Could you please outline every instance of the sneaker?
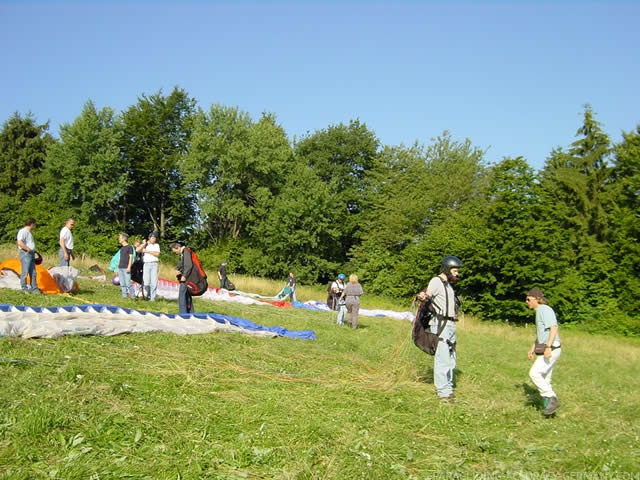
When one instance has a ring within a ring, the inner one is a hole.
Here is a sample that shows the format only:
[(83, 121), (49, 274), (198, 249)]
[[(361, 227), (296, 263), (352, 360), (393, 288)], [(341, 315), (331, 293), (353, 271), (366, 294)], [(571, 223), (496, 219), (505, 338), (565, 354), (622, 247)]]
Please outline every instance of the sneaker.
[(544, 415), (547, 416), (554, 414), (561, 405), (559, 401), (558, 401), (556, 397), (551, 397), (548, 404), (546, 408), (543, 412)]
[(551, 397), (543, 397), (543, 409), (546, 410), (548, 406), (551, 399)]

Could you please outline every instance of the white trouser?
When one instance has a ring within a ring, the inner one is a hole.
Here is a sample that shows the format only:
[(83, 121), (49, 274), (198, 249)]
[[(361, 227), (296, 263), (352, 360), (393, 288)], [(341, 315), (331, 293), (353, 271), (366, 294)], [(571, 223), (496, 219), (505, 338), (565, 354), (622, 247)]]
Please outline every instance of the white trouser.
[(545, 358), (544, 355), (537, 356), (529, 372), (529, 376), (538, 389), (542, 397), (555, 397), (556, 395), (552, 387), (552, 375), (555, 364), (561, 355), (561, 348), (553, 349), (550, 359)]
[[(454, 373), (457, 363), (457, 352), (445, 341), (439, 341), (434, 358), (434, 383), (438, 397), (447, 397), (453, 394), (454, 384)], [(443, 339), (448, 340), (455, 345), (456, 339), (456, 323), (448, 320), (440, 336)], [(432, 333), (437, 333), (437, 321), (433, 321), (430, 327)]]

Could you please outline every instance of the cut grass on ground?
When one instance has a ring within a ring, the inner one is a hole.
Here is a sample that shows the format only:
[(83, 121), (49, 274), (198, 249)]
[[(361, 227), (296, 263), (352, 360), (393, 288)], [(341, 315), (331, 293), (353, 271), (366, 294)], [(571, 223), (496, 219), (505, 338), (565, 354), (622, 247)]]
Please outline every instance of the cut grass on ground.
[[(263, 325), (316, 331), (316, 341), (282, 338), (268, 339), (239, 334), (177, 335), (163, 333), (41, 339), (0, 338), (0, 479), (105, 479), (126, 478), (155, 479), (260, 479), (428, 479), (445, 473), (454, 478), (472, 478), (491, 473), (496, 478), (575, 478), (579, 474), (600, 474), (615, 478), (636, 475), (639, 458), (639, 341), (632, 339), (591, 335), (564, 330), (562, 354), (553, 381), (563, 406), (554, 418), (543, 418), (539, 396), (527, 376), (531, 364), (525, 356), (534, 334), (533, 328), (481, 323), (467, 317), (460, 320), (456, 404), (439, 404), (432, 387), (432, 360), (411, 344), (409, 322), (381, 317), (361, 317), (359, 330), (338, 327), (332, 313), (198, 300), (197, 310), (239, 316)], [(0, 303), (55, 305), (94, 303), (123, 304), (116, 286), (83, 279), (77, 295), (35, 296), (7, 290), (0, 291)], [(163, 300), (154, 304), (127, 300), (123, 305), (176, 313), (176, 302)]]

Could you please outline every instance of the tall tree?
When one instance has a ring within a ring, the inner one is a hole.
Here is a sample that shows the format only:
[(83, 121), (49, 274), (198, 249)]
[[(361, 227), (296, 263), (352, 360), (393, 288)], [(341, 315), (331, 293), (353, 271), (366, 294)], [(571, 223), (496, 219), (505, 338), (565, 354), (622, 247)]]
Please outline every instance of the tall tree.
[(609, 256), (612, 260), (616, 273), (612, 278), (618, 309), (632, 318), (617, 318), (620, 331), (640, 335), (640, 189), (640, 125), (635, 132), (624, 133), (622, 142), (616, 146), (612, 170), (612, 181), (608, 186), (609, 192), (615, 199), (614, 207), (609, 210), (609, 218), (613, 231), (609, 245)]
[(483, 152), (473, 146), (469, 140), (462, 142), (454, 141), (447, 131), (423, 151), (421, 147), (384, 149), (380, 156), (380, 160), (370, 174), (366, 200), (367, 211), (363, 223), (363, 242), (352, 250), (353, 262), (359, 266), (364, 280), (370, 282), (372, 291), (397, 295), (408, 295), (422, 288), (443, 256), (452, 254), (463, 255), (456, 234), (446, 235), (438, 228), (453, 219), (471, 215), (467, 205), (478, 199), (483, 187)]
[(363, 196), (366, 189), (367, 174), (373, 166), (380, 144), (374, 133), (357, 120), (352, 120), (348, 125), (338, 124), (316, 132), (300, 140), (295, 146), (296, 160), (312, 167), (321, 181), (329, 186), (330, 191), (334, 198), (334, 209), (340, 213), (342, 220), (340, 224), (341, 233), (339, 241), (330, 260), (338, 262), (344, 262), (351, 247), (359, 241), (361, 220), (360, 215), (363, 210)]
[(290, 271), (294, 271), (299, 281), (306, 282), (315, 282), (326, 279), (335, 274), (338, 265), (329, 260), (338, 240), (340, 232), (338, 226), (339, 216), (331, 214), (334, 201), (328, 186), (318, 178), (315, 170), (305, 165), (296, 164), (285, 172), (287, 182), (269, 204), (269, 208), (263, 211), (264, 217), (251, 228), (251, 247), (245, 251), (243, 262), (249, 272), (270, 277), (284, 277)]
[(364, 235), (368, 244), (387, 249), (399, 251), (417, 238), (425, 230), (423, 194), (430, 181), (425, 166), (425, 149), (415, 144), (411, 149), (403, 146), (393, 147), (384, 147), (368, 173), (368, 187), (363, 198), (363, 203), (365, 212), (363, 225)]
[(222, 242), (227, 239), (238, 239), (246, 230), (246, 211), (248, 207), (244, 201), (241, 194), (236, 188), (241, 172), (236, 171), (234, 159), (245, 156), (250, 135), (249, 130), (254, 123), (249, 114), (234, 107), (227, 107), (220, 105), (212, 105), (207, 113), (200, 109), (194, 117), (193, 130), (189, 151), (182, 165), (184, 178), (198, 190), (197, 198), (199, 219), (207, 238), (207, 242)]
[(47, 176), (44, 168), (48, 149), (55, 143), (54, 138), (48, 133), (49, 123), (38, 124), (33, 115), (29, 113), (24, 117), (16, 113), (4, 123), (0, 135), (0, 215), (4, 220), (0, 230), (0, 235), (3, 241), (13, 240), (18, 229), (22, 227), (25, 219), (30, 216), (37, 216), (38, 211), (32, 211), (32, 205), (27, 205), (30, 199), (38, 196), (43, 190), (47, 182)]
[(208, 113), (201, 112), (197, 115), (191, 149), (185, 160), (185, 173), (198, 187), (198, 201), (202, 224), (208, 234), (209, 239), (218, 242), (226, 240), (250, 240), (252, 226), (260, 222), (271, 207), (272, 200), (279, 193), (291, 164), (291, 147), (284, 131), (273, 115), (265, 113), (256, 123), (246, 114), (236, 109), (213, 105)]
[[(80, 115), (73, 123), (62, 125), (60, 129), (60, 141), (50, 148), (46, 165), (51, 179), (44, 193), (46, 199), (56, 213), (52, 217), (58, 227), (64, 223), (65, 218), (73, 216), (79, 219), (76, 237), (88, 253), (101, 255), (107, 252), (100, 251), (101, 245), (108, 245), (107, 239), (113, 239), (114, 234), (125, 227), (124, 206), (123, 201), (131, 183), (127, 166), (121, 157), (119, 144), (120, 136), (120, 126), (112, 108), (106, 107), (98, 111), (92, 101), (87, 101)], [(90, 236), (94, 238), (90, 243), (81, 241)], [(102, 237), (103, 241), (97, 242), (95, 237)]]
[(150, 229), (158, 231), (162, 237), (178, 237), (191, 227), (195, 218), (195, 193), (184, 180), (180, 166), (182, 159), (189, 147), (192, 118), (195, 112), (195, 100), (189, 97), (185, 91), (176, 87), (169, 95), (165, 96), (160, 92), (150, 96), (142, 95), (136, 105), (130, 107), (123, 115), (122, 153), (132, 182), (126, 201), (128, 205), (126, 220), (132, 230), (145, 232)]
[(561, 317), (570, 318), (576, 321), (589, 321), (598, 322), (603, 314), (604, 298), (612, 298), (611, 276), (615, 270), (608, 258), (606, 244), (609, 233), (606, 211), (611, 199), (607, 194), (607, 184), (609, 180), (608, 160), (611, 152), (610, 140), (595, 119), (591, 107), (585, 106), (583, 124), (576, 133), (577, 138), (566, 153), (561, 150), (554, 150), (541, 174), (541, 208), (538, 214), (538, 221), (545, 225), (559, 251), (551, 253), (564, 268), (564, 274), (547, 286), (557, 300), (557, 310)]
[(524, 306), (524, 293), (533, 286), (547, 283), (558, 274), (558, 266), (547, 252), (555, 250), (556, 246), (550, 242), (549, 234), (535, 218), (540, 205), (536, 185), (536, 175), (523, 157), (513, 158), (505, 158), (497, 164), (490, 167), (487, 172), (488, 186), (479, 216), (482, 224), (480, 228), (484, 233), (475, 244), (471, 258), (465, 271), (465, 290), (475, 299), (468, 310), (479, 314), (482, 319), (517, 322), (530, 321), (530, 314)]

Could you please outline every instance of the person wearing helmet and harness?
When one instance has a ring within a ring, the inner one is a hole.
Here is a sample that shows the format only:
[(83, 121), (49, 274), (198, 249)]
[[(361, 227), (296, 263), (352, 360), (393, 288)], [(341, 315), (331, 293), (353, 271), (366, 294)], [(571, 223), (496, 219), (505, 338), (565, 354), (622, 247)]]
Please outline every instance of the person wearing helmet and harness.
[(439, 325), (445, 322), (434, 357), (434, 384), (438, 397), (446, 401), (453, 402), (454, 394), (453, 388), (454, 372), (457, 360), (456, 349), (456, 328), (458, 300), (452, 286), (458, 279), (458, 272), (462, 265), (461, 260), (455, 256), (447, 256), (442, 261), (439, 275), (432, 278), (426, 288), (419, 295), (421, 299), (431, 303), (435, 312), (430, 323), (431, 332), (437, 334)]
[(332, 304), (334, 310), (339, 310), (338, 303), (339, 303), (339, 299), (345, 287), (345, 281), (346, 277), (344, 273), (340, 273), (337, 277), (337, 279), (332, 282), (330, 289), (331, 295), (333, 299)]

